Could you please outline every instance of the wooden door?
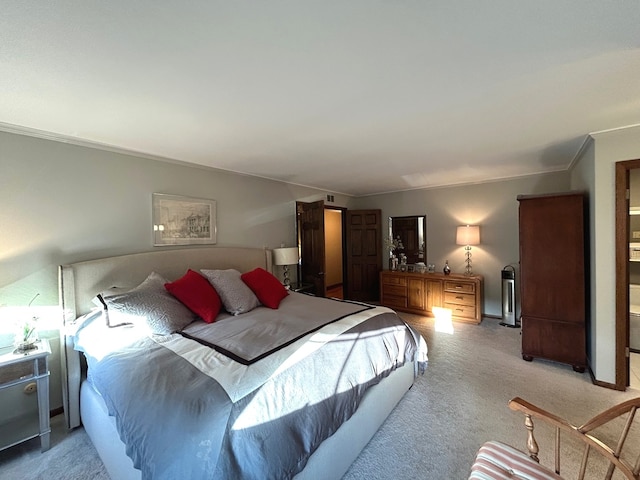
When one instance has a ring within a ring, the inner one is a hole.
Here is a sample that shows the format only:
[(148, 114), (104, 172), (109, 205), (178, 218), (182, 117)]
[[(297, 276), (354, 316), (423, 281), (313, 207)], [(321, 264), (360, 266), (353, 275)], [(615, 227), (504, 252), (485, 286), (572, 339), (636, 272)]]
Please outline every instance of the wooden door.
[(302, 202), (296, 202), (296, 209), (299, 247), (301, 254), (301, 279), (298, 280), (304, 283), (314, 285), (314, 293), (318, 296), (326, 297), (325, 271), (325, 241), (324, 218), (324, 202), (322, 201), (308, 203)]
[(382, 269), (382, 248), (380, 244), (382, 240), (381, 219), (381, 210), (347, 210), (346, 221), (346, 248), (347, 276), (346, 281), (347, 285), (346, 298), (359, 301), (374, 301), (379, 300), (379, 273)]

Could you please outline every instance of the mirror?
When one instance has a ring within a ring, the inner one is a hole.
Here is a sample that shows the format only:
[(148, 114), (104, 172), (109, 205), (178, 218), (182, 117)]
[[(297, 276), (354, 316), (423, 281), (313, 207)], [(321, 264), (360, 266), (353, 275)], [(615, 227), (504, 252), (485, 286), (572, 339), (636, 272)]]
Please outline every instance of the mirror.
[(426, 263), (426, 216), (403, 216), (399, 217), (389, 217), (389, 239), (390, 251), (389, 256), (395, 255), (399, 258), (401, 252), (407, 256), (407, 264), (414, 264), (420, 262)]

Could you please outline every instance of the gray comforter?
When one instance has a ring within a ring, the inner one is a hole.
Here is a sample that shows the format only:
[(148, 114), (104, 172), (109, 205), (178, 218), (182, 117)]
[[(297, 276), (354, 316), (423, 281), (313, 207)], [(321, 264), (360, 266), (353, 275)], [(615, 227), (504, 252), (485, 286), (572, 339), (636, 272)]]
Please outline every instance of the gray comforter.
[[(289, 479), (303, 469), (309, 456), (355, 412), (366, 390), (406, 362), (415, 361), (419, 354), (416, 334), (392, 312), (384, 311), (350, 328), (286, 368), (273, 373), (249, 393), (233, 401), (216, 378), (215, 368), (208, 372), (154, 339), (145, 338), (91, 363), (90, 378), (104, 399), (110, 414), (115, 417), (119, 433), (135, 466), (141, 470), (143, 479), (212, 479)], [(250, 371), (259, 367), (262, 362), (274, 360), (268, 357), (244, 368)], [(202, 349), (206, 348), (191, 340), (181, 339)]]

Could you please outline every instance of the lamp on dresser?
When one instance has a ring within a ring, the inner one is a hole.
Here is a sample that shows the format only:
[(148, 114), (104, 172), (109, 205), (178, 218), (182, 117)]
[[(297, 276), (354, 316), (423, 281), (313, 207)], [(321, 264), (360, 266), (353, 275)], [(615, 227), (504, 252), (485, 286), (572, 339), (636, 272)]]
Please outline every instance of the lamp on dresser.
[(277, 248), (273, 250), (274, 258), (274, 264), (279, 266), (283, 266), (283, 277), (284, 275), (283, 283), (286, 288), (290, 288), (289, 269), (289, 265), (294, 265), (298, 263), (298, 247), (284, 247), (282, 248)]
[(463, 225), (457, 227), (456, 238), (456, 245), (465, 245), (466, 257), (466, 268), (465, 275), (472, 275), (471, 260), (471, 249), (473, 245), (479, 245), (480, 241), (480, 227), (477, 225)]

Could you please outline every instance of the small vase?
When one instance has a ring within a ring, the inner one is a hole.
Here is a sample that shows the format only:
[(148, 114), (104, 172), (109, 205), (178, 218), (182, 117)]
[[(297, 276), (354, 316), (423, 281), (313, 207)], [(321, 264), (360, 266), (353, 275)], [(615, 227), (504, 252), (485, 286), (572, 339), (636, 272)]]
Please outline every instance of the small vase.
[(445, 263), (443, 270), (443, 272), (445, 275), (449, 275), (451, 272), (451, 270), (448, 264), (448, 260), (446, 260)]
[(398, 260), (396, 256), (394, 255), (393, 257), (389, 259), (390, 263), (390, 270), (395, 271), (398, 269)]

